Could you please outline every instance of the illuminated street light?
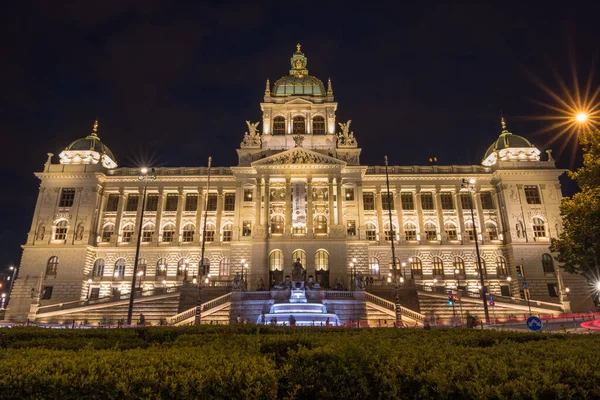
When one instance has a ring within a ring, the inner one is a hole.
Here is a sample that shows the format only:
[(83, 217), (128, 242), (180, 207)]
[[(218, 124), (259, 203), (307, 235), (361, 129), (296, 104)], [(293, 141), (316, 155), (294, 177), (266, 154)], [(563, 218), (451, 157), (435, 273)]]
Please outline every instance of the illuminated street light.
[(598, 289), (600, 292), (600, 282), (599, 280), (596, 284), (597, 291)]
[(580, 112), (575, 116), (575, 120), (579, 123), (585, 123), (588, 119), (588, 114), (584, 112)]

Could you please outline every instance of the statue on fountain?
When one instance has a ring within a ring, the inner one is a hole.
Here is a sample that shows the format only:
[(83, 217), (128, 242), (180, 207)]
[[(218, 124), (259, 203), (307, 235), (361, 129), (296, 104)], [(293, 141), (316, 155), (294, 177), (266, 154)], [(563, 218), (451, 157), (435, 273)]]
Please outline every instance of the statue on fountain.
[(233, 290), (242, 290), (244, 284), (239, 272), (237, 272), (233, 280)]
[(300, 258), (297, 258), (296, 262), (294, 262), (292, 272), (292, 277), (293, 287), (297, 289), (304, 289), (305, 279), (306, 275), (306, 271), (303, 266), (301, 262)]

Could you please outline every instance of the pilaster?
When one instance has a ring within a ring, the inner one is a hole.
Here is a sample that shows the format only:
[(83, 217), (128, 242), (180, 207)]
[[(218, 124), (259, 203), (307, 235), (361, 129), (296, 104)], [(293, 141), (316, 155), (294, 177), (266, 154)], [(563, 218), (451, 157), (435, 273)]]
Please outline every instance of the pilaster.
[(313, 225), (314, 218), (313, 203), (312, 176), (307, 177), (307, 185), (306, 183), (307, 191), (307, 238), (314, 238)]

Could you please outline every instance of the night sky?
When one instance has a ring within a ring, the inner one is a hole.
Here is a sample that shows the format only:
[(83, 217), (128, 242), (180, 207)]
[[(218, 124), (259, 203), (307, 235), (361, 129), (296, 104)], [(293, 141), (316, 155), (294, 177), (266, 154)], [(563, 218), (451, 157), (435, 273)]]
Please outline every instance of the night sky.
[[(552, 134), (534, 134), (551, 123), (523, 117), (552, 114), (535, 101), (556, 102), (535, 83), (536, 79), (560, 93), (559, 78), (572, 88), (572, 73), (576, 70), (582, 82), (589, 77), (599, 53), (598, 26), (599, 6), (564, 1), (559, 9), (544, 1), (537, 4), (406, 6), (399, 3), (386, 8), (373, 2), (310, 5), (306, 2), (237, 5), (177, 4), (173, 1), (134, 1), (120, 0), (61, 5), (57, 2), (13, 1), (0, 12), (0, 110), (2, 194), (0, 198), (0, 269), (18, 261), (30, 226), (39, 184), (33, 173), (42, 170), (48, 151), (57, 154), (73, 140), (88, 135), (98, 114), (100, 138), (112, 149), (120, 166), (134, 166), (151, 159), (153, 166), (203, 166), (210, 154), (218, 167), (237, 164), (236, 150), (246, 129), (245, 120), (259, 121), (266, 77), (272, 82), (289, 72), (289, 60), (298, 41), (308, 59), (308, 71), (325, 82), (331, 76), (340, 121), (352, 120), (352, 128), (362, 149), (362, 164), (382, 164), (385, 153), (395, 165), (428, 164), (428, 157), (436, 155), (442, 164), (479, 163), (486, 148), (500, 133), (500, 113), (505, 114), (510, 132), (527, 137), (543, 151)], [(560, 168), (570, 168), (580, 164), (580, 154), (573, 156), (570, 148), (560, 153), (560, 140), (552, 146)], [(566, 184), (566, 192), (573, 191), (573, 185)]]

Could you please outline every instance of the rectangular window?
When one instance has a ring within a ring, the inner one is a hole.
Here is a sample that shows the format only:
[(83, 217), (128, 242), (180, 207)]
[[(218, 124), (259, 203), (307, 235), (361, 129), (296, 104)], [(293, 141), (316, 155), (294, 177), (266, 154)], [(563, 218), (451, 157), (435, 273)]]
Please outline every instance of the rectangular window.
[(60, 202), (59, 203), (59, 207), (72, 207), (73, 205), (75, 194), (75, 188), (63, 188), (61, 192)]
[(95, 288), (91, 288), (90, 295), (90, 299), (97, 299), (99, 298), (100, 288), (98, 287), (93, 287)]
[(528, 204), (541, 204), (541, 200), (539, 190), (537, 185), (524, 185), (525, 197)]
[(244, 222), (243, 220), (243, 225), (242, 236), (251, 236), (252, 232), (252, 225), (251, 221), (247, 220), (245, 220)]
[(209, 193), (208, 196), (207, 207), (207, 211), (216, 211), (217, 209), (217, 194), (215, 193)]
[(145, 209), (147, 211), (157, 211), (158, 208), (159, 196), (158, 194), (149, 194), (147, 197), (147, 201)]
[(177, 211), (179, 194), (167, 194), (165, 207), (165, 211)]
[(505, 285), (501, 285), (503, 286), (500, 286), (501, 292), (501, 296), (508, 297), (510, 297), (510, 293), (509, 286)]
[(228, 242), (232, 241), (232, 236), (233, 232), (230, 230), (224, 230), (223, 233), (223, 242)]
[(198, 201), (198, 195), (196, 194), (186, 194), (185, 207), (185, 211), (197, 211)]
[(394, 194), (391, 192), (381, 192), (382, 206), (382, 211), (386, 211), (390, 209), (394, 210)]
[(244, 201), (252, 201), (253, 199), (253, 189), (244, 189)]
[(224, 211), (234, 211), (235, 209), (235, 193), (227, 193), (225, 194), (224, 203)]
[(354, 201), (354, 189), (352, 188), (346, 188), (345, 191), (345, 200), (348, 201)]
[(129, 194), (128, 197), (126, 207), (126, 211), (133, 212), (137, 211), (139, 199), (139, 195), (135, 194)]
[(42, 288), (41, 299), (44, 300), (48, 300), (52, 298), (53, 286), (43, 286)]
[(461, 208), (464, 210), (469, 210), (471, 209), (470, 194), (468, 193), (462, 193), (460, 194)]
[(441, 205), (443, 210), (452, 210), (456, 207), (454, 207), (453, 194), (451, 193), (441, 193), (440, 195)]
[(487, 191), (483, 192), (481, 192), (480, 196), (482, 207), (482, 209), (487, 210), (492, 210), (495, 208), (494, 206), (491, 192)]
[(369, 227), (368, 225), (366, 232), (366, 239), (369, 241), (376, 241), (376, 229), (375, 231), (374, 227)]
[(414, 206), (413, 193), (411, 192), (403, 192), (402, 194), (401, 192), (401, 197), (402, 209), (405, 210), (414, 210)]
[(118, 207), (119, 199), (120, 196), (117, 194), (109, 194), (107, 202), (106, 212), (113, 212), (117, 211)]
[(424, 192), (426, 193), (421, 193), (421, 205), (423, 210), (433, 210), (435, 209), (433, 199), (433, 194), (429, 192)]
[(547, 284), (549, 296), (552, 297), (559, 297), (558, 295), (557, 284), (553, 283), (549, 283)]
[(366, 211), (370, 211), (375, 209), (374, 200), (374, 193), (372, 192), (364, 192), (363, 195), (363, 202), (364, 210)]
[(355, 220), (351, 220), (347, 221), (347, 235), (350, 236), (355, 236), (356, 234), (356, 225)]
[(213, 242), (214, 240), (215, 235), (215, 231), (213, 230), (207, 230), (206, 232), (205, 241), (208, 242)]

